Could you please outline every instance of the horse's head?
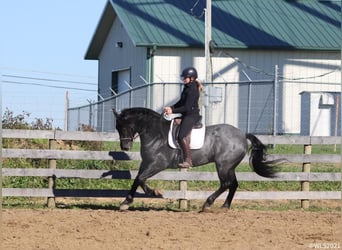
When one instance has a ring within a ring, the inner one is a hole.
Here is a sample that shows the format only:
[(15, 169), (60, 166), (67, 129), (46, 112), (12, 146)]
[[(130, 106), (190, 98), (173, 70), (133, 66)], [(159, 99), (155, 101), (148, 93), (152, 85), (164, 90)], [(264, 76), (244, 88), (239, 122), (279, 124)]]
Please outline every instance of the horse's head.
[(120, 138), (120, 145), (121, 149), (127, 151), (131, 149), (132, 147), (136, 132), (135, 128), (135, 124), (133, 120), (129, 118), (130, 117), (126, 115), (123, 112), (119, 114), (116, 110), (113, 109), (114, 114), (116, 118), (116, 128), (119, 134)]
[[(160, 114), (150, 109), (141, 107), (136, 107), (132, 108), (128, 108), (123, 110), (119, 113), (114, 110), (113, 111), (116, 118), (116, 128), (119, 134), (120, 138), (120, 145), (122, 150), (128, 150), (132, 148), (133, 141), (139, 134), (141, 143), (144, 140), (150, 142), (150, 141), (160, 137), (161, 133), (165, 133), (165, 132), (161, 127), (167, 126), (168, 130), (169, 125), (166, 124), (171, 122), (164, 120)], [(166, 137), (167, 135), (167, 130), (166, 132)]]

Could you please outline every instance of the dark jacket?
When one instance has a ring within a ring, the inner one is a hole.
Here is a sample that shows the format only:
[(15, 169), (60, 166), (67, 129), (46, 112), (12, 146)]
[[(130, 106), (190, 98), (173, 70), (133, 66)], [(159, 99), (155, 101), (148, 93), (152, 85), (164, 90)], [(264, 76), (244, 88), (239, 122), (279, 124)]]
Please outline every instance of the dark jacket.
[(191, 115), (195, 115), (195, 114), (199, 115), (199, 111), (200, 112), (198, 103), (199, 101), (199, 91), (197, 85), (195, 81), (193, 81), (189, 83), (184, 85), (184, 88), (181, 94), (181, 97), (179, 101), (172, 106), (171, 106), (173, 113), (180, 113), (184, 116)]

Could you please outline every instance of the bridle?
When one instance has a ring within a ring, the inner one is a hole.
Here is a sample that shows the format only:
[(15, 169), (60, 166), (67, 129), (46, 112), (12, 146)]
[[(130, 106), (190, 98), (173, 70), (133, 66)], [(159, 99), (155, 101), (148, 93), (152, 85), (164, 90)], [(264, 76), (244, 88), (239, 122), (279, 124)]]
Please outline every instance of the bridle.
[(126, 137), (120, 138), (120, 141), (132, 141), (136, 139), (139, 135), (139, 134), (134, 135), (136, 136)]

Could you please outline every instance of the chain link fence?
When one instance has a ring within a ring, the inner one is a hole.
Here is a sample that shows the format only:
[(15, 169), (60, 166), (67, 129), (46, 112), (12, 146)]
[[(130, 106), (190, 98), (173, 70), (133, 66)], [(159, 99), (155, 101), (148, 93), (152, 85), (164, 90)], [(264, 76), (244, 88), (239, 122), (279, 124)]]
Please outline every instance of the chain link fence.
[[(246, 132), (251, 132), (261, 134), (275, 134), (277, 130), (275, 124), (277, 124), (277, 99), (278, 97), (275, 79), (229, 83), (207, 83), (200, 99), (202, 117), (205, 124), (208, 125), (220, 123), (229, 123), (240, 128)], [(125, 108), (136, 107), (144, 107), (152, 109), (158, 112), (162, 112), (163, 107), (170, 105), (178, 100), (182, 89), (183, 83), (152, 83), (133, 88), (98, 102), (83, 106), (68, 109), (67, 125), (69, 131), (81, 130), (85, 126), (90, 127), (99, 132), (111, 132), (115, 131), (115, 125), (113, 109), (119, 111)]]

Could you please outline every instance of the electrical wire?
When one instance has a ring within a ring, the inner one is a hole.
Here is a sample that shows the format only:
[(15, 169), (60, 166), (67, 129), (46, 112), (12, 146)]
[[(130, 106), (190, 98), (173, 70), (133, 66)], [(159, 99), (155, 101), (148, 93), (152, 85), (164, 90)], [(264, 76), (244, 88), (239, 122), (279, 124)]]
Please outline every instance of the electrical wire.
[(2, 80), (2, 83), (7, 83), (23, 85), (28, 85), (44, 87), (60, 89), (73, 90), (85, 91), (92, 92), (96, 92), (96, 90), (85, 89), (81, 88), (69, 87), (59, 86), (53, 85), (49, 85), (37, 83), (20, 82), (12, 81)]
[(62, 76), (75, 77), (82, 78), (95, 79), (97, 78), (92, 76), (78, 75), (74, 74), (62, 73), (54, 72), (42, 71), (31, 69), (16, 68), (6, 67), (0, 67), (1, 70), (19, 71), (25, 72), (29, 72), (43, 74), (57, 75)]
[(1, 76), (12, 78), (26, 79), (33, 80), (44, 81), (61, 82), (66, 82), (75, 84), (92, 85), (97, 85), (97, 83), (84, 82), (76, 81), (63, 80), (57, 79), (42, 78), (32, 77), (22, 76), (14, 75), (10, 75), (4, 74)]

